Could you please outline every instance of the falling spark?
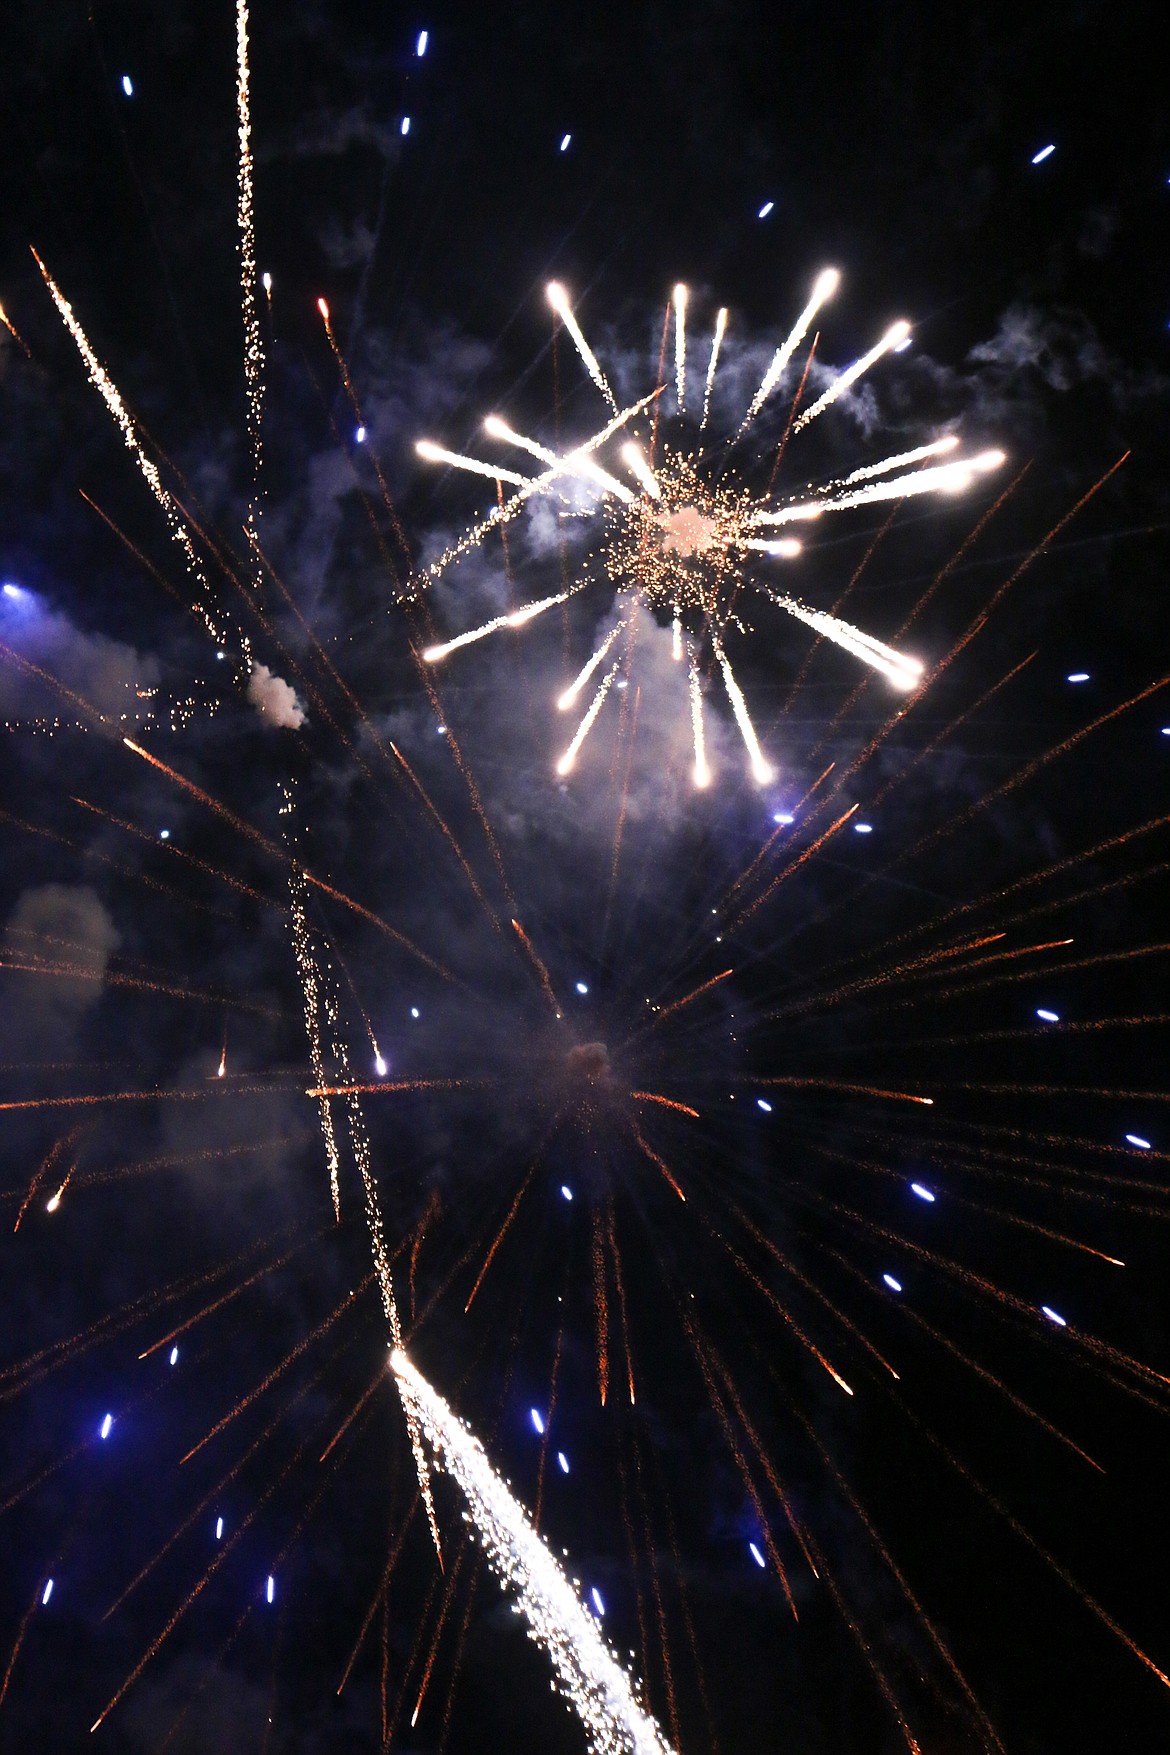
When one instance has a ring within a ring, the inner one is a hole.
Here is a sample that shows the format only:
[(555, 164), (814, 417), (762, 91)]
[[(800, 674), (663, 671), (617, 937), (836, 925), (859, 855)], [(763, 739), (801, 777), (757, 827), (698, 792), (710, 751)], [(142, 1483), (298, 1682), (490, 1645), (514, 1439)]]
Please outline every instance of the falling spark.
[(700, 432), (705, 430), (709, 416), (710, 400), (720, 351), (727, 324), (729, 312), (725, 306), (718, 310), (705, 384), (702, 418), (700, 424)]
[(900, 1293), (903, 1289), (901, 1283), (896, 1280), (894, 1276), (888, 1273), (883, 1273), (882, 1278), (884, 1282), (890, 1289), (896, 1293)]
[(132, 97), (134, 88), (132, 80), (130, 75), (124, 74), (121, 79), (121, 86), (126, 97)]
[(266, 1589), (266, 1599), (269, 1604), (273, 1603), (275, 1592), (275, 1581), (273, 1575), (268, 1575)]
[(724, 681), (734, 714), (750, 758), (752, 775), (758, 784), (766, 784), (775, 778), (775, 771), (762, 754), (744, 697), (720, 642), (713, 638), (714, 649), (723, 675)]
[(560, 1567), (520, 1506), (491, 1467), (482, 1447), (398, 1348), (390, 1358), (401, 1396), (423, 1429), (440, 1465), (452, 1476), (466, 1498), (468, 1511), (492, 1568), (504, 1583), (515, 1590), (533, 1640), (544, 1648), (553, 1664), (557, 1685), (575, 1709), (597, 1755), (668, 1755), (669, 1747), (656, 1723), (638, 1707), (629, 1678), (605, 1643), (595, 1621), (576, 1596)]
[(537, 1434), (543, 1436), (545, 1431), (545, 1423), (543, 1418), (539, 1411), (535, 1408), (530, 1408), (530, 1420), (534, 1430)]
[(552, 607), (564, 602), (574, 593), (570, 590), (527, 605), (516, 611), (499, 616), (477, 628), (464, 633), (440, 645), (427, 648), (422, 655), (426, 663), (437, 663), (454, 651), (473, 643), (503, 628), (516, 628), (524, 625)]
[(570, 1467), (567, 1458), (563, 1452), (557, 1451), (557, 1458), (558, 1465), (563, 1473), (567, 1475), (570, 1471)]
[(573, 769), (578, 753), (593, 726), (611, 686), (617, 675), (622, 661), (619, 656), (600, 684), (568, 747), (556, 764), (556, 772), (563, 777)]
[(910, 1186), (912, 1193), (921, 1200), (928, 1203), (934, 1203), (936, 1199), (936, 1195), (923, 1185), (917, 1182), (912, 1182)]
[(863, 505), (939, 492), (957, 493), (970, 486), (975, 476), (999, 468), (1006, 459), (1002, 450), (990, 450), (971, 457), (957, 459), (889, 480), (881, 479), (847, 493), (842, 493), (816, 501), (793, 504), (774, 511), (761, 510), (754, 518), (755, 523), (776, 525), (798, 520), (812, 520), (829, 511), (844, 510)]
[(113, 1425), (113, 1418), (112, 1414), (108, 1413), (104, 1416), (100, 1429), (100, 1437), (104, 1442), (108, 1437)]
[(901, 319), (890, 327), (876, 345), (846, 369), (810, 408), (800, 415), (793, 426), (794, 433), (801, 431), (829, 407), (889, 351), (910, 334), (910, 325)]
[(827, 613), (810, 609), (792, 597), (767, 592), (772, 601), (817, 633), (879, 671), (896, 687), (908, 691), (918, 687), (924, 668), (920, 661), (905, 656), (859, 629)]
[(1031, 161), (1032, 165), (1037, 165), (1043, 162), (1055, 152), (1056, 148), (1054, 143), (1049, 143), (1039, 150), (1032, 156)]
[[(816, 279), (809, 299), (789, 335), (777, 350), (749, 407), (740, 428), (741, 434), (758, 413), (780, 379), (820, 307), (835, 293), (840, 281), (839, 271), (826, 268)], [(770, 202), (760, 217), (772, 208)]]
[(757, 218), (761, 220), (765, 219), (774, 209), (774, 201), (768, 200), (762, 205), (757, 214)]
[(606, 379), (575, 318), (564, 287), (558, 282), (549, 282), (546, 288), (547, 300), (566, 327), (591, 378), (610, 406), (614, 414), (618, 414), (618, 406)]
[(572, 137), (570, 132), (563, 135), (560, 143), (559, 150), (562, 153), (568, 150)]
[(624, 620), (616, 626), (591, 656), (574, 681), (558, 698), (556, 703), (558, 710), (565, 711), (572, 706), (581, 690), (602, 662), (616, 640), (627, 624)]
[(672, 298), (675, 320), (675, 351), (676, 401), (678, 412), (683, 412), (685, 405), (685, 349), (686, 341), (685, 326), (688, 290), (684, 284), (679, 283), (674, 287)]
[(425, 55), (427, 50), (429, 33), (425, 28), (419, 32), (416, 42), (416, 57), (422, 59)]
[(253, 503), (249, 511), (250, 541), (256, 537), (256, 496), (261, 459), (264, 353), (256, 296), (256, 272), (253, 202), (253, 164), (251, 146), (250, 81), (248, 46), (249, 0), (237, 0), (236, 17), (238, 151), (238, 224), (242, 306), (244, 322), (244, 368), (247, 393), (247, 421), (253, 468)]
[(637, 479), (644, 490), (652, 499), (661, 500), (661, 488), (640, 447), (634, 441), (629, 441), (622, 446), (621, 453), (624, 462)]
[(494, 481), (504, 481), (523, 487), (532, 487), (534, 478), (524, 476), (500, 466), (487, 464), (475, 458), (450, 451), (426, 439), (416, 441), (415, 449), (418, 455), (427, 461), (444, 463)]
[[(627, 487), (599, 465), (589, 453), (579, 448), (563, 456), (512, 428), (498, 416), (490, 415), (484, 420), (484, 427), (490, 436), (515, 445), (544, 463), (558, 475), (566, 473), (587, 477), (628, 504), (634, 497)], [(533, 478), (517, 478), (528, 481)]]
[(1054, 1023), (1060, 1021), (1059, 1014), (1047, 1009), (1037, 1008), (1035, 1015), (1043, 1021)]
[(710, 784), (711, 773), (706, 759), (701, 686), (695, 647), (689, 644), (689, 688), (694, 756), (693, 780), (697, 788), (704, 789)]

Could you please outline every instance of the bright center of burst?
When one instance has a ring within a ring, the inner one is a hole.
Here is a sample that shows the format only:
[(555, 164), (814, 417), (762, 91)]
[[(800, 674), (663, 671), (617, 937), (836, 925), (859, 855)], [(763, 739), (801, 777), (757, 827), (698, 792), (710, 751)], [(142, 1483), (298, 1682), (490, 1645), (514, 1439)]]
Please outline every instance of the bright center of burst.
[(739, 583), (746, 554), (745, 539), (754, 533), (749, 522), (753, 506), (751, 495), (739, 486), (715, 485), (694, 458), (666, 447), (653, 463), (653, 483), (658, 492), (642, 491), (627, 504), (611, 508), (604, 566), (618, 590), (635, 590), (651, 608), (719, 616)]
[(706, 553), (723, 544), (717, 520), (691, 504), (663, 514), (660, 521), (663, 533), (663, 551), (668, 554), (673, 553), (685, 558)]

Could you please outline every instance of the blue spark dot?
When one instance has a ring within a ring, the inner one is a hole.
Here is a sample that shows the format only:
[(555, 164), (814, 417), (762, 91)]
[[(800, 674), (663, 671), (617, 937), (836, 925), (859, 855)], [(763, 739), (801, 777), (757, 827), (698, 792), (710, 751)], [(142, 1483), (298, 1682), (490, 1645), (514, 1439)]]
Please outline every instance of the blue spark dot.
[(605, 1608), (603, 1600), (597, 1587), (591, 1588), (591, 1598), (599, 1618), (605, 1615)]
[(1032, 165), (1037, 165), (1043, 162), (1056, 151), (1055, 143), (1049, 143), (1036, 152), (1031, 159)]
[(224, 1527), (224, 1520), (222, 1516), (218, 1516), (215, 1529), (215, 1539), (218, 1541), (222, 1539)]
[(778, 812), (773, 814), (773, 820), (776, 824), (786, 826), (791, 824), (794, 820), (794, 816), (789, 813)]
[(441, 723), (436, 725), (436, 731), (438, 735), (445, 736), (447, 733), (447, 729), (446, 725)]
[(570, 1471), (569, 1461), (563, 1452), (558, 1451), (557, 1456), (557, 1461), (562, 1473), (567, 1475)]
[(132, 79), (128, 74), (123, 74), (121, 81), (121, 86), (126, 97), (132, 97), (134, 89)]
[(6, 582), (3, 586), (3, 594), (11, 600), (19, 601), (28, 597), (28, 592), (18, 585), (11, 582)]
[(410, 1007), (410, 1014), (413, 1019), (418, 1020), (420, 1016), (419, 1008), (415, 1007)]
[(899, 1293), (903, 1290), (901, 1283), (892, 1275), (887, 1272), (882, 1274), (882, 1278), (885, 1284), (894, 1292)]
[(757, 1098), (757, 1105), (760, 1110), (766, 1113), (772, 1113), (772, 1104), (763, 1098)]
[(1059, 1021), (1059, 1015), (1053, 1011), (1037, 1007), (1035, 1015), (1043, 1021), (1053, 1023)]
[(589, 990), (586, 983), (579, 981), (575, 984), (577, 993), (582, 996), (587, 995)]
[(761, 220), (765, 219), (774, 210), (774, 202), (771, 200), (767, 200), (760, 209), (757, 216)]
[(216, 656), (217, 660), (221, 661), (225, 659), (226, 655), (223, 650), (217, 650)]
[(913, 1194), (920, 1199), (929, 1203), (934, 1203), (936, 1198), (935, 1194), (923, 1185), (917, 1182), (912, 1182), (910, 1186)]
[(560, 1191), (562, 1196), (565, 1201), (570, 1202), (573, 1200), (573, 1194), (571, 1188), (567, 1185), (562, 1185)]
[(1170, 737), (1170, 725), (1161, 728), (1161, 735), (1168, 737)]
[(1090, 673), (1082, 672), (1069, 673), (1066, 679), (1069, 684), (1078, 684), (1090, 680)]
[(359, 425), (355, 431), (355, 442), (360, 445), (365, 443), (367, 438), (367, 428), (363, 425)]
[(266, 1594), (267, 1603), (271, 1604), (274, 1600), (275, 1590), (275, 1581), (273, 1575), (268, 1575), (267, 1579)]
[(159, 839), (165, 841), (170, 839), (171, 830), (163, 828), (159, 833)]
[(400, 132), (403, 137), (407, 136), (410, 132), (411, 120), (410, 116), (404, 116), (401, 121)]
[(560, 142), (559, 151), (563, 153), (568, 150), (572, 138), (571, 133), (565, 133)]
[(1128, 1132), (1125, 1136), (1126, 1142), (1139, 1149), (1146, 1150), (1151, 1149), (1151, 1143), (1149, 1140)]
[(872, 833), (872, 825), (864, 822), (854, 823), (854, 832), (865, 835)]
[(41, 1600), (42, 1607), (47, 1605), (53, 1592), (54, 1580), (50, 1577), (45, 1584)]
[(1060, 1327), (1066, 1327), (1067, 1323), (1065, 1319), (1049, 1306), (1045, 1305), (1041, 1307), (1042, 1312), (1048, 1320)]
[(896, 343), (892, 349), (893, 352), (900, 353), (907, 350), (912, 344), (912, 337), (908, 335)]
[(757, 1565), (762, 1569), (766, 1568), (766, 1560), (759, 1546), (753, 1541), (749, 1541), (748, 1546), (752, 1557)]
[(530, 1408), (530, 1419), (533, 1427), (538, 1435), (543, 1435), (545, 1431), (545, 1423), (543, 1418), (539, 1411), (535, 1408)]
[(169, 1358), (169, 1362), (172, 1367), (176, 1365), (179, 1357), (179, 1349), (177, 1345), (171, 1348)]
[(416, 54), (417, 58), (423, 58), (426, 54), (428, 43), (428, 31), (424, 29), (419, 32), (416, 43)]
[(112, 1414), (108, 1413), (104, 1417), (100, 1429), (100, 1436), (103, 1441), (107, 1439), (112, 1428), (113, 1422), (113, 1418)]

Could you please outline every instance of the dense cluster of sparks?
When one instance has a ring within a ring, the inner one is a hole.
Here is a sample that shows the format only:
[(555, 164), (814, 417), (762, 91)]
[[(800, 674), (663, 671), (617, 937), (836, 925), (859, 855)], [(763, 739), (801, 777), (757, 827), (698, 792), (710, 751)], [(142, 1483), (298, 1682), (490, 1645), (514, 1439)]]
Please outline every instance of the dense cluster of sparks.
[[(640, 403), (622, 410), (559, 282), (548, 285), (548, 299), (614, 417), (585, 443), (562, 455), (492, 415), (483, 423), (486, 436), (528, 454), (545, 467), (534, 477), (421, 440), (416, 447), (420, 457), (495, 481), (501, 497), (495, 512), (468, 531), (427, 570), (427, 583), (509, 519), (535, 494), (552, 494), (575, 508), (574, 487), (601, 498), (607, 531), (599, 556), (604, 575), (629, 607), (556, 702), (562, 712), (572, 706), (617, 645), (617, 654), (603, 672), (556, 771), (569, 774), (619, 672), (631, 666), (637, 604), (671, 621), (673, 657), (688, 660), (695, 785), (704, 788), (710, 781), (702, 714), (705, 669), (718, 669), (746, 749), (752, 776), (762, 785), (774, 776), (725, 648), (728, 628), (745, 629), (736, 605), (743, 590), (757, 593), (883, 675), (897, 690), (912, 691), (923, 682), (924, 664), (831, 614), (775, 589), (757, 570), (763, 562), (796, 560), (803, 548), (797, 536), (775, 534), (781, 525), (816, 521), (826, 513), (923, 494), (958, 494), (1004, 461), (1001, 451), (955, 457), (959, 440), (953, 434), (861, 467), (842, 480), (793, 500), (756, 492), (731, 471), (730, 451), (778, 388), (817, 313), (839, 284), (838, 272), (823, 270), (795, 324), (775, 353), (734, 437), (720, 445), (703, 444), (716, 370), (729, 318), (725, 307), (716, 314), (697, 433), (687, 429), (686, 286), (675, 286), (670, 307), (674, 330), (674, 411), (681, 438), (670, 442), (660, 435), (662, 384)], [(837, 375), (816, 401), (797, 415), (798, 389), (788, 424), (793, 435), (811, 424), (911, 333), (908, 323), (898, 321), (872, 348)], [(587, 582), (534, 601), (428, 649), (423, 656), (431, 664), (504, 628), (518, 628), (564, 601)], [(626, 429), (613, 469), (599, 461), (603, 447)], [(637, 425), (653, 410), (648, 434)], [(948, 462), (922, 466), (945, 454)], [(516, 491), (505, 501), (503, 483)]]

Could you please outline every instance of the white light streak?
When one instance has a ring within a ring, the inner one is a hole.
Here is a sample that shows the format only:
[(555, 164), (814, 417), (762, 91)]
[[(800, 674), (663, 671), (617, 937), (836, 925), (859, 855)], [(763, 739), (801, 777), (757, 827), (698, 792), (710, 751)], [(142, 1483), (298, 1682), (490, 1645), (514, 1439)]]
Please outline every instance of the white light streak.
[(130, 75), (124, 74), (121, 80), (121, 86), (126, 97), (132, 97), (134, 89), (132, 80)]
[(237, 79), (238, 182), (237, 220), (239, 237), (240, 281), (244, 334), (244, 369), (247, 398), (247, 422), (253, 473), (253, 493), (248, 515), (249, 542), (256, 538), (258, 480), (262, 455), (262, 424), (264, 353), (256, 296), (257, 279), (253, 206), (253, 165), (251, 143), (249, 47), (249, 0), (237, 0), (236, 19)]
[(720, 642), (713, 636), (713, 645), (723, 676), (725, 685), (734, 714), (750, 758), (752, 775), (758, 784), (768, 784), (775, 776), (775, 771), (766, 760), (760, 748), (744, 697)]
[(268, 1575), (266, 1589), (266, 1601), (270, 1604), (274, 1601), (275, 1589), (275, 1581), (273, 1575)]
[(222, 1516), (218, 1516), (216, 1521), (215, 1538), (218, 1541), (222, 1539), (224, 1528), (224, 1520)]
[(572, 137), (571, 133), (566, 133), (562, 138), (560, 143), (559, 150), (562, 154), (567, 151), (571, 142)]
[(563, 1199), (568, 1202), (572, 1202), (573, 1198), (572, 1190), (566, 1185), (562, 1185), (560, 1191)]
[(860, 822), (853, 825), (854, 832), (864, 835), (868, 835), (873, 832), (872, 825), (864, 822)]
[(765, 219), (774, 209), (774, 201), (768, 199), (761, 207), (758, 212), (757, 218), (761, 220)]
[(570, 1471), (570, 1467), (567, 1458), (563, 1452), (557, 1451), (557, 1458), (558, 1465), (563, 1473), (567, 1475)]
[(686, 335), (685, 327), (688, 290), (684, 283), (677, 283), (673, 290), (672, 300), (675, 318), (675, 351), (676, 397), (677, 408), (680, 413), (685, 409), (685, 388), (686, 384), (685, 365)]
[(1126, 1141), (1137, 1149), (1146, 1150), (1151, 1150), (1151, 1143), (1148, 1139), (1132, 1134), (1125, 1134)]
[(924, 669), (920, 661), (905, 656), (854, 626), (824, 612), (809, 609), (796, 599), (767, 591), (767, 595), (781, 608), (828, 640), (848, 651), (884, 675), (897, 688), (908, 691), (918, 686)]
[(559, 711), (566, 711), (573, 705), (582, 689), (603, 661), (620, 633), (627, 624), (624, 620), (616, 626), (591, 656), (573, 682), (558, 698), (556, 704)]
[(628, 441), (621, 447), (621, 456), (626, 465), (648, 495), (655, 500), (661, 499), (661, 488), (641, 448), (633, 441)]
[(600, 1592), (597, 1587), (592, 1587), (591, 1592), (591, 1599), (598, 1616), (603, 1617), (605, 1613), (605, 1608), (603, 1599)]
[(1084, 672), (1075, 672), (1068, 675), (1066, 679), (1070, 684), (1079, 684), (1090, 680), (1090, 673)]
[(503, 628), (514, 628), (522, 626), (555, 605), (565, 601), (572, 592), (564, 592), (525, 606), (518, 610), (499, 616), (475, 629), (465, 632), (438, 646), (425, 649), (422, 655), (426, 663), (438, 663), (454, 651), (479, 640)]
[(937, 440), (902, 453), (890, 456), (876, 463), (859, 468), (844, 478), (844, 485), (849, 485), (886, 474), (897, 468), (908, 467), (934, 456), (948, 453), (956, 448), (960, 442), (958, 435), (950, 434)]
[(556, 772), (563, 777), (572, 770), (579, 750), (592, 728), (621, 664), (620, 655), (599, 686), (591, 703), (567, 749), (556, 765)]
[(1056, 148), (1054, 143), (1049, 143), (1042, 148), (1033, 155), (1030, 162), (1034, 166), (1043, 162), (1055, 152)]
[(405, 137), (410, 134), (411, 122), (411, 118), (408, 116), (403, 116), (400, 126), (400, 132), (401, 136)]
[(697, 788), (704, 789), (710, 784), (711, 774), (706, 758), (701, 685), (695, 647), (689, 644), (689, 688), (694, 756), (693, 780)]
[(754, 1541), (749, 1541), (748, 1546), (752, 1557), (756, 1564), (762, 1569), (766, 1569), (766, 1560), (758, 1544)]
[(892, 1275), (888, 1273), (883, 1273), (882, 1278), (884, 1282), (890, 1289), (896, 1293), (900, 1293), (903, 1289), (901, 1283)]
[(169, 1362), (172, 1367), (176, 1365), (179, 1357), (179, 1349), (177, 1345), (171, 1348), (169, 1358)]
[(104, 1441), (108, 1439), (113, 1423), (113, 1418), (112, 1414), (108, 1413), (104, 1416), (100, 1429), (100, 1438)]
[(539, 1411), (535, 1408), (530, 1408), (530, 1420), (534, 1430), (539, 1435), (543, 1436), (545, 1431), (545, 1423), (543, 1418)]
[(559, 474), (571, 473), (589, 477), (629, 505), (635, 497), (626, 486), (605, 470), (590, 456), (579, 450), (560, 456), (550, 449), (513, 429), (499, 417), (492, 415), (485, 419), (484, 426), (489, 435), (516, 445), (547, 464)]
[(572, 312), (565, 289), (559, 282), (549, 282), (545, 291), (550, 304), (566, 327), (590, 376), (609, 404), (615, 415), (618, 411), (617, 404), (609, 385)]
[(416, 441), (415, 452), (426, 461), (441, 462), (491, 480), (505, 481), (522, 487), (533, 486), (533, 478), (520, 475), (503, 467), (489, 464), (475, 458), (452, 452), (426, 439)]
[(910, 1186), (912, 1192), (916, 1197), (925, 1202), (933, 1204), (936, 1199), (935, 1194), (923, 1185), (917, 1182), (912, 1182)]
[(1067, 1327), (1067, 1321), (1053, 1309), (1045, 1304), (1040, 1309), (1047, 1319), (1054, 1324), (1061, 1327)]
[(51, 1597), (54, 1586), (54, 1580), (50, 1577), (45, 1584), (41, 1599), (41, 1605), (46, 1607)]
[(427, 50), (429, 33), (425, 28), (419, 32), (416, 42), (416, 58), (422, 58), (425, 56)]
[(581, 981), (575, 982), (575, 988), (578, 994), (585, 997), (589, 991), (588, 985)]
[(999, 468), (1005, 460), (1003, 451), (993, 450), (886, 480), (879, 480), (848, 492), (839, 493), (819, 501), (793, 504), (774, 511), (761, 511), (754, 515), (753, 523), (775, 525), (821, 516), (824, 512), (842, 510), (862, 505), (938, 492), (958, 493), (971, 486), (975, 476)]
[(793, 433), (801, 431), (829, 407), (889, 351), (910, 333), (910, 325), (902, 319), (890, 327), (876, 345), (847, 368), (808, 410), (799, 416), (793, 426)]
[(719, 354), (726, 329), (729, 314), (727, 307), (718, 309), (705, 383), (703, 408), (700, 431), (705, 430), (708, 421), (711, 396)]
[(388, 1069), (387, 1061), (378, 1053), (375, 1057), (375, 1069), (378, 1077), (383, 1078), (387, 1075)]
[(655, 1721), (638, 1707), (628, 1674), (620, 1667), (592, 1617), (577, 1598), (566, 1577), (524, 1512), (492, 1469), (482, 1447), (398, 1349), (390, 1358), (401, 1396), (424, 1431), (439, 1464), (452, 1476), (466, 1498), (468, 1511), (490, 1564), (503, 1583), (516, 1591), (518, 1609), (527, 1620), (531, 1638), (545, 1649), (554, 1667), (555, 1684), (577, 1711), (595, 1755), (668, 1755), (669, 1747)]
[(781, 558), (794, 558), (802, 552), (803, 544), (796, 538), (765, 539), (745, 538), (742, 545), (746, 548)]
[(1060, 1021), (1059, 1014), (1047, 1009), (1037, 1008), (1035, 1015), (1044, 1022), (1054, 1023)]
[(745, 415), (740, 432), (748, 426), (778, 382), (819, 309), (836, 291), (841, 277), (836, 269), (826, 269), (818, 275), (808, 301), (787, 338), (777, 350)]

